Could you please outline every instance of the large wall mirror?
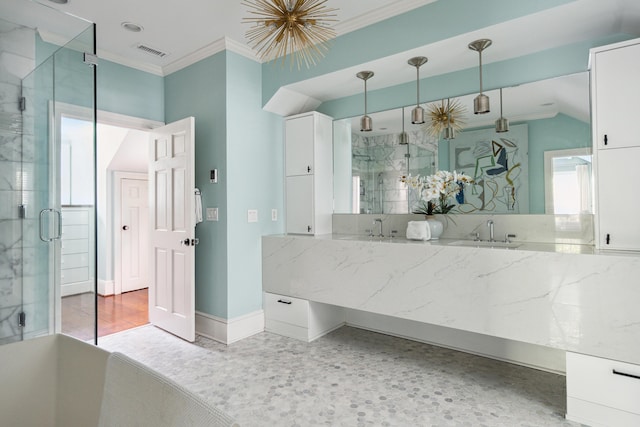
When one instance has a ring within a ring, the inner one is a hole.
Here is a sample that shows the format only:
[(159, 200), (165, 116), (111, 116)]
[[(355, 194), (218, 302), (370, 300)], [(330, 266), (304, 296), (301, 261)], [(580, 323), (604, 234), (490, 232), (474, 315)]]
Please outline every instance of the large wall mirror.
[[(593, 212), (591, 153), (591, 137), (588, 72), (584, 72), (486, 92), (491, 101), (491, 113), (473, 114), (473, 94), (421, 104), (426, 111), (424, 125), (411, 124), (412, 106), (369, 114), (373, 121), (373, 132), (360, 132), (360, 116), (334, 121), (334, 183), (335, 213), (405, 214), (413, 212), (420, 203), (420, 195), (399, 180), (402, 175), (429, 175), (441, 170), (462, 171), (476, 180), (455, 202), (457, 213), (581, 214)], [(501, 117), (501, 108), (503, 117), (509, 120), (509, 131), (496, 132), (496, 120)], [(454, 124), (459, 130), (453, 139), (445, 139), (444, 126)]]

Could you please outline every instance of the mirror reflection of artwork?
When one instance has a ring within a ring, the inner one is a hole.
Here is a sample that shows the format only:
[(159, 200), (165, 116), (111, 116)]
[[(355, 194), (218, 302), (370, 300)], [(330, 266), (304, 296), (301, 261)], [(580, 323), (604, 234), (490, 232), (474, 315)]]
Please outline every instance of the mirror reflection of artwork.
[(459, 205), (456, 210), (461, 213), (529, 213), (528, 158), (528, 125), (513, 125), (508, 133), (496, 133), (494, 128), (460, 133), (455, 140), (450, 140), (450, 163), (453, 169), (471, 176), (476, 184), (469, 185), (457, 199)]

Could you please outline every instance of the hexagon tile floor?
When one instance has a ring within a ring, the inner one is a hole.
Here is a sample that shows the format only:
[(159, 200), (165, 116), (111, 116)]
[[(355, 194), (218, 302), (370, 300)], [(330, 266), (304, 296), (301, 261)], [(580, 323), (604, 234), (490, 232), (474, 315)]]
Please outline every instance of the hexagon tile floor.
[(228, 346), (199, 336), (195, 344), (190, 344), (152, 326), (146, 326), (101, 338), (100, 346), (111, 351), (120, 351), (163, 373), (216, 405), (235, 418), (241, 426), (564, 426), (579, 425), (565, 420), (565, 380), (562, 376), (359, 329), (343, 327), (309, 344), (264, 332)]

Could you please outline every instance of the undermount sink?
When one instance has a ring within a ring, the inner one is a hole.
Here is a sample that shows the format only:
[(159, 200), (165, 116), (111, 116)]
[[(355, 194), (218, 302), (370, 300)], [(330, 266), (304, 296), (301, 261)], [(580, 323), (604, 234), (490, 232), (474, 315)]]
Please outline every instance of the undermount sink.
[(458, 246), (476, 247), (497, 248), (516, 248), (520, 246), (520, 243), (508, 242), (500, 242), (496, 241), (496, 242), (483, 241), (463, 240), (460, 240), (449, 243), (449, 245)]

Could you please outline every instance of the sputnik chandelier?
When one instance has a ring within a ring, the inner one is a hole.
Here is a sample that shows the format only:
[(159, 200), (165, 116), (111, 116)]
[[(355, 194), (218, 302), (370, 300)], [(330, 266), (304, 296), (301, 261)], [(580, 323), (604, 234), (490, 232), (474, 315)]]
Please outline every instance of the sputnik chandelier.
[[(450, 139), (456, 132), (460, 132), (464, 128), (466, 108), (459, 100), (447, 100), (447, 104), (443, 99), (439, 105), (436, 103), (429, 104), (427, 108), (429, 120), (425, 123), (425, 129), (431, 137), (439, 138), (441, 134), (445, 134), (445, 139)], [(447, 128), (451, 129), (447, 132)]]
[(253, 16), (242, 19), (244, 23), (254, 24), (246, 33), (249, 45), (256, 50), (261, 59), (268, 61), (281, 57), (283, 66), (289, 54), (291, 68), (295, 62), (299, 70), (303, 63), (308, 67), (315, 64), (323, 57), (328, 48), (327, 43), (337, 35), (329, 23), (337, 22), (334, 12), (338, 9), (329, 8), (324, 5), (328, 0), (246, 0), (241, 3), (249, 9), (249, 13)]

